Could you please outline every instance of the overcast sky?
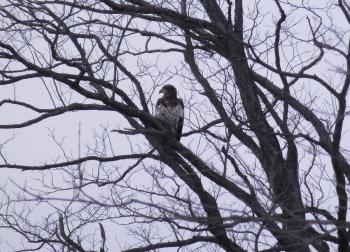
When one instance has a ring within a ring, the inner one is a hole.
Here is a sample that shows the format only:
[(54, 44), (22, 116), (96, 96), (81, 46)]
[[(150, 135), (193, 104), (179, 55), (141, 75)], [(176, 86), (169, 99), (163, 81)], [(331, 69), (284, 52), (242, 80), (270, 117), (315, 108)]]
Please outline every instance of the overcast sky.
[[(79, 156), (79, 140), (81, 144), (80, 152), (81, 156), (88, 152), (88, 148), (92, 148), (95, 144), (95, 140), (94, 136), (96, 132), (101, 133), (105, 129), (109, 130), (120, 127), (123, 128), (127, 126), (124, 119), (120, 116), (111, 112), (101, 112), (78, 112), (68, 113), (39, 123), (23, 129), (1, 129), (0, 140), (0, 144), (12, 138), (14, 138), (1, 148), (1, 154), (4, 155), (9, 163), (32, 165), (40, 164), (64, 159), (63, 153), (51, 137), (52, 132), (58, 141), (63, 141), (64, 151), (73, 157)], [(19, 85), (13, 86), (0, 86), (0, 99), (13, 99), (29, 102), (34, 105), (41, 108), (50, 108), (52, 104), (47, 91), (42, 81), (39, 79), (35, 81), (25, 81)], [(20, 185), (38, 184), (31, 179), (39, 175), (34, 172), (25, 172), (6, 169), (2, 169), (2, 174), (0, 177), (0, 185), (10, 185), (5, 189), (16, 188), (11, 184), (10, 178)], [(0, 108), (0, 112), (1, 124), (8, 124), (21, 122), (36, 115), (27, 109), (21, 109), (12, 105), (7, 105)], [(115, 152), (119, 154), (128, 153), (130, 149), (129, 142), (117, 133), (111, 133), (111, 138)], [(0, 251), (5, 252), (10, 251), (8, 243), (16, 246), (17, 238), (5, 230), (0, 229)], [(267, 14), (264, 20), (265, 24), (260, 24), (262, 28), (267, 30), (271, 28), (273, 16), (268, 10), (274, 10), (275, 6), (271, 0), (261, 3), (262, 11)], [(337, 67), (341, 67), (342, 63), (338, 64), (336, 56), (329, 55), (329, 60), (328, 64), (322, 64), (318, 71), (328, 74)], [(183, 98), (190, 97), (191, 93), (186, 90), (186, 84), (181, 82), (181, 78), (176, 76), (169, 81), (177, 86), (179, 90), (179, 95)], [(343, 146), (348, 150), (350, 149), (349, 132), (349, 117), (347, 117), (344, 130), (344, 139)], [(300, 35), (305, 33), (305, 16), (302, 18), (302, 12), (297, 12), (294, 21), (303, 18), (302, 24), (295, 26)], [(172, 62), (177, 62), (182, 59), (165, 56), (158, 59), (158, 65), (165, 66)], [(192, 147), (191, 138), (185, 138), (181, 141), (187, 145)], [(337, 15), (333, 20), (341, 25), (344, 19)], [(136, 61), (136, 58), (130, 58), (128, 64), (131, 70), (133, 65)], [(157, 88), (155, 93), (150, 97), (153, 102), (159, 96)], [(111, 233), (116, 233), (115, 227), (107, 226)], [(46, 209), (39, 208), (40, 210), (36, 213), (46, 213)], [(322, 1), (314, 1), (316, 6), (320, 5)], [(118, 230), (118, 235), (122, 236), (126, 234)], [(317, 88), (314, 91), (321, 95), (323, 94)], [(200, 95), (191, 98), (195, 99), (202, 99)], [(125, 237), (117, 237), (118, 240), (123, 241)], [(145, 85), (152, 85), (155, 83), (149, 82)], [(47, 86), (52, 85), (48, 81)], [(81, 135), (77, 134), (80, 130)], [(140, 176), (140, 180), (144, 179)], [(310, 88), (312, 91), (312, 84)], [(132, 143), (136, 145), (139, 143)]]

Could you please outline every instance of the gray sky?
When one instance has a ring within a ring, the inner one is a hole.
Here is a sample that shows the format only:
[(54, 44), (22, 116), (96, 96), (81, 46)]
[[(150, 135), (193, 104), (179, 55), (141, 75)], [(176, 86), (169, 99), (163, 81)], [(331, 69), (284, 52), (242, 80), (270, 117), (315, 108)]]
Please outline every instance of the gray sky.
[[(0, 144), (13, 136), (16, 137), (3, 147), (1, 151), (10, 163), (33, 165), (56, 160), (64, 160), (63, 153), (50, 136), (52, 131), (59, 142), (63, 140), (64, 152), (75, 158), (79, 155), (79, 139), (78, 132), (80, 127), (81, 156), (87, 153), (88, 149), (95, 146), (94, 130), (101, 133), (104, 126), (109, 130), (119, 126), (122, 128), (126, 126), (125, 120), (115, 113), (107, 112), (75, 112), (49, 119), (24, 129), (1, 130)], [(0, 86), (0, 98), (14, 99), (26, 101), (41, 108), (47, 108), (51, 106), (51, 102), (42, 81), (38, 80), (23, 83), (15, 86)], [(19, 109), (14, 105), (0, 107), (1, 124), (17, 123), (36, 115), (25, 109)], [(21, 185), (28, 182), (28, 185), (37, 184), (31, 177), (38, 177), (38, 173), (14, 171), (2, 168), (2, 175), (0, 179), (0, 185), (8, 184), (7, 189), (12, 188), (9, 178)], [(111, 133), (111, 139), (114, 151), (119, 154), (128, 153), (130, 149), (129, 142), (117, 133)], [(5, 230), (0, 230), (0, 251), (10, 251), (7, 241), (16, 247), (17, 239)], [(329, 55), (329, 62), (323, 64), (316, 70), (331, 76), (334, 65), (341, 66), (342, 62), (338, 62), (338, 57)], [(176, 76), (169, 80), (177, 85), (181, 98), (190, 97), (191, 93), (186, 90), (186, 83), (181, 83), (181, 78)], [(111, 233), (118, 236), (117, 239), (124, 245), (123, 241), (128, 240), (123, 228), (116, 230), (116, 225), (110, 226), (106, 225), (106, 229)], [(343, 147), (349, 150), (350, 146), (348, 128), (350, 124), (349, 117), (347, 117), (344, 130)], [(164, 66), (182, 60), (164, 55), (158, 60), (159, 66)], [(263, 19), (265, 23), (261, 25), (262, 29), (271, 30), (272, 18), (271, 12)], [(261, 3), (261, 12), (267, 11), (275, 8), (271, 0)], [(299, 35), (305, 35), (305, 19), (302, 24), (295, 27)], [(184, 138), (183, 143), (194, 149), (192, 138)], [(322, 96), (323, 92), (318, 87), (314, 88), (311, 82), (310, 90)], [(131, 58), (126, 63), (132, 70), (137, 58)], [(334, 21), (341, 26), (343, 21), (336, 15)], [(38, 206), (38, 213), (46, 213), (46, 208)], [(151, 99), (153, 101), (158, 97), (157, 88)], [(149, 79), (145, 86), (150, 87), (155, 84)], [(297, 20), (304, 14), (297, 12), (294, 20)], [(192, 99), (200, 100), (202, 96), (198, 96)], [(316, 104), (321, 107), (330, 104)], [(322, 1), (313, 1), (318, 5)], [(139, 143), (133, 142), (136, 148)], [(293, 47), (287, 51), (292, 52)], [(139, 177), (141, 182), (144, 177)], [(149, 59), (156, 61), (153, 57)], [(190, 115), (187, 110), (186, 115)]]

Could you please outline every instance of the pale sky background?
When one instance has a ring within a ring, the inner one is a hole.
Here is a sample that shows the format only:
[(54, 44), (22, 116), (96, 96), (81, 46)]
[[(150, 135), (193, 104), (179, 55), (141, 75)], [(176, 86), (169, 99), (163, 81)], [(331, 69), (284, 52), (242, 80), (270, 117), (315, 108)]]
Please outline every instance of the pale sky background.
[[(65, 151), (73, 156), (78, 157), (78, 147), (79, 139), (78, 132), (80, 126), (81, 134), (81, 154), (83, 155), (86, 151), (86, 146), (94, 146), (94, 131), (103, 132), (101, 126), (109, 129), (126, 126), (125, 121), (118, 114), (111, 112), (73, 112), (43, 121), (39, 123), (23, 129), (1, 129), (0, 140), (0, 144), (10, 138), (15, 137), (1, 149), (1, 153), (5, 155), (9, 163), (33, 165), (54, 160), (62, 155), (59, 149), (52, 140), (49, 134), (53, 129), (58, 140), (64, 138), (64, 146)], [(0, 99), (7, 98), (27, 101), (41, 108), (49, 108), (51, 104), (44, 86), (40, 80), (35, 81), (25, 81), (24, 85), (8, 86), (0, 86)], [(25, 182), (29, 185), (34, 185), (38, 183), (33, 181), (32, 177), (37, 177), (37, 173), (33, 172), (25, 172), (6, 169), (1, 169), (0, 186), (7, 185), (7, 189), (12, 190), (13, 186), (9, 180), (10, 178), (22, 186)], [(0, 108), (0, 112), (1, 124), (15, 123), (23, 121), (28, 118), (32, 118), (35, 114), (25, 109), (18, 109), (18, 107), (11, 105), (7, 105)], [(11, 246), (19, 248), (18, 239), (11, 233), (4, 230), (0, 229), (0, 252), (12, 251)], [(116, 153), (121, 154), (129, 152), (129, 144), (125, 138), (116, 133), (111, 133), (111, 139)], [(121, 242), (128, 240), (126, 232), (114, 225), (112, 226), (105, 226), (107, 233), (117, 235), (116, 239)], [(178, 88), (180, 97), (185, 98), (191, 96), (186, 89), (186, 85), (181, 82), (180, 78), (173, 78), (170, 82), (175, 84)], [(320, 72), (327, 72), (335, 66), (332, 65), (339, 62), (335, 56), (328, 56), (329, 64), (324, 64), (317, 70)], [(343, 146), (350, 150), (350, 140), (348, 131), (350, 122), (348, 116), (345, 123), (344, 131)], [(163, 66), (181, 59), (178, 59), (164, 55), (159, 60), (159, 65)], [(262, 29), (271, 29), (271, 16), (267, 15), (264, 20), (265, 24), (261, 24)], [(271, 0), (267, 0), (261, 6), (266, 10), (274, 10), (275, 6)], [(39, 206), (36, 211), (38, 215), (46, 213), (47, 209)], [(305, 32), (305, 19), (303, 24), (299, 25), (297, 29), (301, 34)], [(183, 138), (182, 141), (185, 145), (191, 145), (191, 138)], [(341, 16), (339, 15), (333, 17), (339, 24), (343, 22)], [(127, 62), (132, 71), (132, 65), (136, 63), (134, 58)], [(154, 102), (159, 95), (157, 89), (151, 98)], [(322, 91), (317, 86), (315, 92), (322, 96)], [(115, 244), (114, 241), (107, 240), (107, 244)], [(119, 249), (114, 249), (109, 247), (110, 251), (119, 251)], [(314, 1), (318, 5), (324, 1)], [(296, 15), (295, 19), (301, 18)], [(145, 85), (152, 85), (150, 82)], [(184, 115), (188, 116), (188, 112)], [(140, 180), (144, 179), (140, 176)]]

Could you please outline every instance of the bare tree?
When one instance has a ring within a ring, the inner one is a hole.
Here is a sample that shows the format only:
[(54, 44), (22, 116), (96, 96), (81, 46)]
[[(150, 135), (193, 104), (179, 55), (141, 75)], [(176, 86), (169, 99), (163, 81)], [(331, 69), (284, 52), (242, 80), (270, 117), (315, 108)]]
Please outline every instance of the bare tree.
[[(320, 1), (165, 0), (161, 1), (127, 0), (123, 1), (111, 0), (1, 0), (0, 55), (1, 87), (12, 86), (18, 90), (39, 83), (45, 87), (51, 103), (44, 107), (35, 106), (35, 94), (29, 92), (26, 100), (17, 99), (15, 94), (1, 99), (1, 108), (13, 106), (32, 111), (36, 116), (14, 124), (1, 123), (0, 129), (26, 128), (70, 112), (93, 111), (117, 116), (119, 129), (100, 128), (94, 137), (95, 144), (74, 155), (67, 152), (66, 147), (52, 132), (52, 139), (62, 151), (60, 158), (50, 162), (38, 160), (36, 165), (21, 164), (7, 158), (1, 144), (2, 168), (40, 174), (35, 186), (23, 186), (12, 180), (11, 184), (19, 187), (15, 194), (2, 185), (1, 228), (12, 231), (26, 240), (21, 251), (155, 251), (173, 248), (184, 251), (349, 251), (350, 229), (348, 219), (348, 183), (350, 179), (349, 147), (345, 127), (349, 125), (346, 101), (350, 82), (350, 52), (349, 48), (350, 4), (346, 0)], [(178, 86), (186, 107), (185, 130), (180, 143), (170, 134), (165, 124), (152, 115), (155, 100), (160, 86), (169, 82)], [(115, 237), (114, 232), (123, 228), (128, 230), (128, 237)], [(46, 207), (38, 222), (33, 216), (39, 207)], [(122, 138), (130, 143), (130, 147), (119, 145)]]

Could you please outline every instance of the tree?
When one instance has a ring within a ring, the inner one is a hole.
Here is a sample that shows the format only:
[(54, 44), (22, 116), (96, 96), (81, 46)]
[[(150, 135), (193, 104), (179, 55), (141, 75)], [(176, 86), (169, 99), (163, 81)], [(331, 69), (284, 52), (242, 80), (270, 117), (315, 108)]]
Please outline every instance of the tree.
[[(6, 187), (2, 187), (1, 227), (15, 232), (27, 241), (21, 251), (115, 251), (117, 244), (112, 230), (125, 226), (129, 232), (119, 249), (126, 251), (148, 251), (175, 248), (185, 251), (332, 251), (349, 251), (348, 186), (350, 179), (349, 147), (344, 126), (349, 125), (346, 100), (350, 81), (349, 69), (350, 65), (349, 43), (350, 7), (347, 1), (281, 1), (203, 0), (195, 1), (91, 0), (57, 1), (41, 0), (1, 0), (0, 68), (2, 88), (12, 84), (17, 90), (39, 82), (46, 86), (52, 105), (37, 107), (30, 92), (26, 101), (7, 96), (0, 103), (1, 107), (15, 106), (35, 112), (37, 116), (14, 124), (2, 123), (1, 129), (26, 128), (70, 112), (94, 111), (119, 117), (120, 127), (111, 132), (111, 128), (100, 129), (95, 136), (96, 146), (88, 148), (85, 155), (69, 155), (60, 141), (51, 135), (64, 154), (53, 162), (37, 161), (37, 165), (19, 164), (14, 160), (8, 160), (1, 150), (3, 161), (0, 168), (16, 169), (42, 175), (37, 186), (18, 186), (20, 192), (14, 196)], [(182, 142), (176, 141), (164, 124), (151, 114), (158, 87), (168, 82), (178, 83), (187, 109)], [(123, 137), (129, 141), (128, 153), (113, 149)], [(46, 213), (38, 222), (31, 216), (39, 206), (47, 206)]]

